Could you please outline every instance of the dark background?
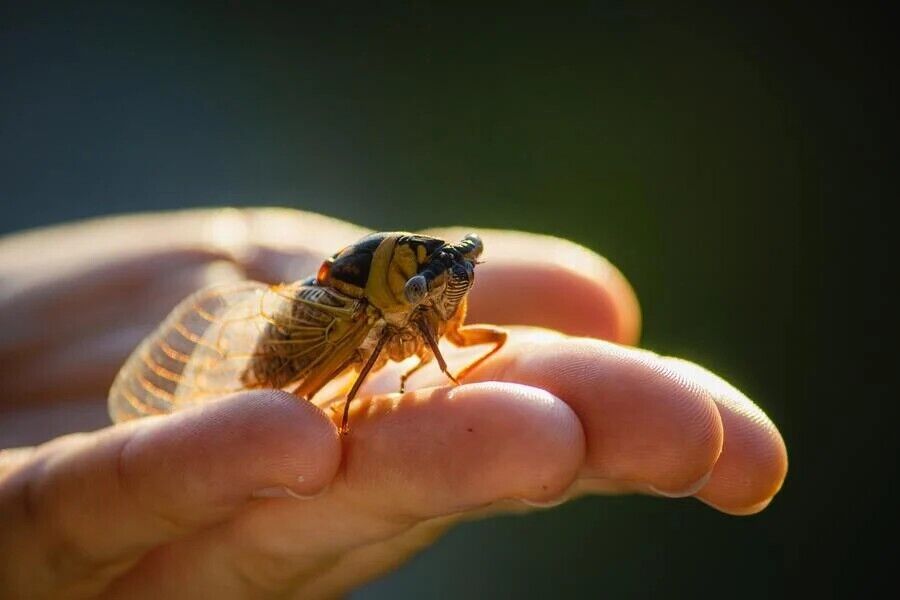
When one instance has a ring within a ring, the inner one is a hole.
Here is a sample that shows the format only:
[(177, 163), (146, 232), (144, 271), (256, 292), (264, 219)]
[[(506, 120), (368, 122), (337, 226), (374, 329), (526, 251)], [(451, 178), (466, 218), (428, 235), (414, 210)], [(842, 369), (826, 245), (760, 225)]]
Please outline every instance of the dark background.
[(645, 346), (701, 362), (734, 382), (769, 413), (787, 440), (792, 465), (783, 491), (763, 514), (744, 518), (726, 517), (698, 503), (637, 497), (589, 498), (531, 516), (502, 518), (462, 526), (396, 573), (359, 591), (361, 598), (481, 595), (538, 597), (604, 593), (614, 596), (771, 596), (796, 591), (859, 592), (880, 581), (894, 553), (874, 547), (897, 498), (886, 341), (888, 259), (886, 199), (895, 197), (889, 148), (896, 132), (896, 89), (887, 58), (890, 16), (868, 9), (716, 7), (658, 8), (632, 3), (583, 4), (571, 11), (440, 9), (418, 1), (359, 10), (347, 4), (329, 10), (236, 2), (175, 7), (21, 3), (0, 8), (0, 233), (107, 213), (228, 204), (282, 205), (319, 211), (378, 229), (406, 229), (460, 223), (531, 230), (567, 237), (608, 256), (631, 279), (643, 303)]

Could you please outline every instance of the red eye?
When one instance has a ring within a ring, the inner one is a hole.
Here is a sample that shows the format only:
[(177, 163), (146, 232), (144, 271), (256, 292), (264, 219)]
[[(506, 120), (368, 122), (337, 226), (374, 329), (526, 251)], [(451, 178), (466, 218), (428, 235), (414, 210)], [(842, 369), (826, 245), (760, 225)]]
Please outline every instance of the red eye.
[(331, 260), (325, 260), (320, 267), (317, 273), (317, 283), (321, 284), (325, 284), (330, 274), (332, 262)]

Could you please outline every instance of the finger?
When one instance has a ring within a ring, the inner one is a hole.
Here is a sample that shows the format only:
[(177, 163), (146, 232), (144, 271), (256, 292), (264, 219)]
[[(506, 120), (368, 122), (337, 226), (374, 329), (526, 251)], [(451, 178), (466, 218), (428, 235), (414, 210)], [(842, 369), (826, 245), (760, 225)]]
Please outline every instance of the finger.
[[(280, 280), (291, 267), (285, 264), (294, 261), (317, 268), (322, 259), (370, 231), (339, 220), (308, 212), (277, 208), (215, 208), (138, 214), (100, 218), (36, 230), (0, 238), (0, 281), (15, 281), (15, 290), (4, 285), (0, 290), (0, 301), (13, 291), (35, 288), (69, 278), (72, 274), (89, 270), (99, 263), (105, 264), (112, 257), (128, 260), (169, 253), (196, 252), (206, 253), (264, 273), (274, 280)], [(310, 274), (306, 267), (297, 278)]]
[[(61, 327), (78, 325), (77, 319), (72, 319), (72, 309), (77, 308), (81, 317), (90, 312), (114, 313), (117, 306), (131, 306), (131, 298), (140, 298), (146, 287), (155, 285), (160, 277), (170, 279), (183, 268), (223, 261), (238, 265), (256, 254), (253, 236), (262, 241), (276, 242), (284, 232), (274, 231), (267, 235), (254, 225), (257, 213), (269, 215), (267, 223), (279, 222), (270, 213), (294, 215), (296, 211), (242, 211), (234, 209), (207, 209), (110, 217), (41, 229), (0, 239), (0, 301), (5, 306), (4, 316), (19, 315), (9, 324), (15, 326), (26, 316), (41, 310), (45, 331), (55, 337), (61, 333)], [(3, 340), (15, 340), (16, 327), (3, 327)], [(293, 246), (294, 254), (302, 254), (301, 246)], [(303, 229), (294, 232), (297, 237), (304, 239)], [(309, 224), (310, 229), (323, 225), (319, 221)], [(187, 288), (179, 294), (195, 291)], [(293, 221), (303, 220), (297, 215)]]
[[(254, 265), (260, 246), (289, 248), (295, 259), (322, 260), (326, 239), (349, 237), (342, 232), (359, 229), (335, 220), (307, 213), (274, 209), (210, 209), (110, 217), (37, 230), (0, 239), (0, 301), (4, 308), (2, 315), (12, 320), (2, 329), (3, 343), (21, 347), (19, 324), (33, 322), (25, 318), (39, 311), (48, 337), (57, 338), (64, 327), (77, 327), (79, 319), (72, 319), (72, 310), (77, 309), (82, 321), (86, 313), (115, 314), (115, 307), (132, 305), (131, 299), (141, 296), (147, 286), (155, 284), (160, 276), (169, 279), (182, 268), (223, 261), (238, 265)], [(289, 239), (309, 242), (288, 244)], [(187, 288), (179, 294), (195, 291)]]
[(360, 404), (352, 411), (353, 431), (345, 443), (346, 455), (343, 476), (348, 491), (370, 508), (394, 516), (406, 515), (412, 519), (429, 518), (463, 510), (502, 498), (522, 498), (534, 501), (543, 501), (554, 497), (570, 483), (579, 469), (584, 453), (583, 432), (576, 416), (564, 402), (543, 390), (522, 385), (490, 382), (449, 388), (432, 388), (401, 396), (380, 397)]
[[(0, 535), (0, 554), (17, 554), (16, 570), (2, 575), (35, 592), (35, 585), (48, 592), (74, 585), (101, 569), (111, 578), (118, 568), (124, 568), (148, 548), (225, 519), (246, 503), (255, 491), (284, 487), (297, 494), (315, 494), (330, 482), (340, 463), (340, 443), (334, 426), (314, 407), (282, 392), (252, 392), (165, 417), (140, 420), (98, 432), (65, 438), (38, 448), (31, 459), (0, 480), (0, 506), (3, 512), (4, 531)], [(104, 579), (94, 577), (90, 584), (102, 587)]]
[(24, 446), (22, 447), (13, 447), (0, 449), (0, 480), (7, 473), (18, 467), (26, 462), (30, 459), (34, 451), (33, 447)]
[(778, 430), (764, 412), (742, 393), (722, 379), (697, 365), (679, 359), (669, 359), (670, 363), (687, 377), (697, 381), (713, 394), (722, 419), (725, 436), (723, 451), (713, 470), (709, 482), (696, 494), (698, 498), (721, 511), (740, 515), (753, 514), (764, 509), (780, 489), (786, 476), (788, 464), (786, 447)]
[(468, 321), (545, 327), (573, 335), (596, 337), (626, 344), (636, 344), (640, 334), (640, 310), (635, 293), (621, 272), (604, 258), (583, 247), (563, 239), (530, 233), (485, 229), (450, 228), (435, 230), (431, 233), (449, 239), (459, 239), (473, 230), (480, 234), (485, 243), (484, 262), (476, 268), (476, 284), (471, 291)]
[(581, 419), (587, 438), (587, 461), (579, 488), (589, 491), (643, 489), (671, 496), (697, 495), (707, 503), (728, 513), (747, 514), (761, 510), (781, 487), (788, 463), (781, 435), (765, 414), (737, 390), (698, 366), (646, 352), (586, 339), (567, 340), (550, 334), (515, 331), (509, 348), (474, 373), (469, 380), (498, 379), (542, 387), (569, 403)]
[(16, 290), (29, 289), (67, 279), (74, 273), (90, 271), (94, 266), (107, 264), (112, 257), (125, 261), (169, 253), (194, 252), (207, 253), (217, 258), (233, 258), (246, 250), (247, 241), (233, 224), (235, 215), (240, 219), (240, 211), (233, 209), (203, 209), (198, 210), (137, 214), (101, 218), (39, 229), (10, 236), (0, 239), (0, 273), (6, 281), (15, 281)]
[(116, 371), (128, 355), (144, 336), (151, 332), (172, 308), (192, 291), (209, 285), (242, 279), (242, 274), (233, 264), (201, 252), (165, 252), (122, 261), (116, 259), (87, 272), (77, 273), (78, 283), (71, 280), (58, 282), (8, 302), (4, 313), (9, 321), (18, 323), (7, 330), (0, 354), (3, 364), (4, 404), (7, 409), (43, 401), (56, 403), (65, 400), (105, 396)]
[(97, 257), (99, 261), (61, 273), (55, 279), (44, 281), (39, 285), (29, 285), (26, 281), (16, 280), (6, 290), (2, 300), (4, 309), (0, 343), (4, 358), (14, 352), (40, 350), (47, 344), (98, 325), (107, 324), (103, 320), (131, 313), (132, 318), (138, 309), (165, 310), (157, 305), (149, 306), (134, 303), (135, 299), (143, 301), (147, 290), (159, 285), (160, 279), (178, 279), (180, 273), (193, 270), (221, 259), (221, 255), (203, 251), (183, 251), (162, 250), (137, 257)]
[(295, 281), (315, 274), (323, 261), (340, 249), (355, 242), (372, 231), (340, 220), (309, 212), (274, 208), (248, 208), (240, 211), (249, 251), (243, 252), (239, 261), (251, 278), (274, 283)]
[[(536, 501), (557, 497), (571, 484), (583, 461), (584, 437), (577, 418), (567, 405), (543, 390), (513, 384), (491, 383), (428, 390), (361, 401), (352, 412), (353, 430), (345, 439), (344, 466), (327, 493), (312, 500), (266, 500), (249, 509), (232, 523), (171, 546), (147, 558), (117, 586), (116, 592), (128, 598), (151, 578), (163, 587), (153, 593), (186, 597), (200, 589), (215, 597), (259, 596), (292, 588), (308, 575), (324, 572), (328, 558), (344, 555), (348, 550), (396, 536), (424, 519), (464, 511), (505, 498), (519, 498)], [(392, 555), (377, 555), (366, 568), (378, 570), (391, 562)], [(346, 573), (351, 582), (357, 573)]]

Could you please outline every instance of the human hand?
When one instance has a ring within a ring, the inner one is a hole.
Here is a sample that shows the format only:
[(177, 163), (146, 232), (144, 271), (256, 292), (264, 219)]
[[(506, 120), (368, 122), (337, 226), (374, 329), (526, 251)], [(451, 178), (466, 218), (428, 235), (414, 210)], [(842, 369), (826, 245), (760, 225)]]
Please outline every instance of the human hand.
[[(331, 413), (280, 392), (249, 391), (202, 407), (58, 438), (37, 447), (0, 452), (0, 595), (147, 597), (329, 597), (345, 592), (395, 567), (458, 521), (498, 512), (533, 510), (583, 494), (632, 493), (695, 497), (725, 513), (748, 514), (764, 509), (780, 486), (788, 466), (783, 441), (769, 419), (739, 391), (696, 365), (622, 345), (638, 341), (639, 306), (624, 278), (600, 257), (566, 242), (541, 236), (480, 230), (487, 250), (470, 298), (470, 321), (511, 325), (508, 345), (455, 388), (434, 367), (412, 377), (407, 394), (394, 395), (403, 367), (392, 364), (370, 377), (353, 405), (351, 435), (340, 439)], [(0, 434), (7, 443), (35, 442), (50, 435), (53, 424), (84, 423), (105, 412), (105, 395), (115, 371), (138, 341), (184, 296), (205, 284), (243, 278), (288, 282), (314, 272), (323, 257), (366, 233), (363, 229), (314, 215), (282, 210), (226, 210), (123, 217), (38, 231), (0, 240), (0, 379), (4, 393)], [(448, 347), (448, 361), (463, 364), (468, 354)], [(442, 237), (456, 239), (460, 232), (441, 230)], [(329, 399), (327, 387), (316, 398)]]

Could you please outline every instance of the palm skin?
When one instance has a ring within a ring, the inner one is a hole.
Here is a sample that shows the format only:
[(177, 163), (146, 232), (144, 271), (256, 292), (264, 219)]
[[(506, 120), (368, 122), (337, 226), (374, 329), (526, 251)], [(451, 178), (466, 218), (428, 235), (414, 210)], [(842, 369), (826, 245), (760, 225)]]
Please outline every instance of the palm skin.
[[(497, 512), (537, 510), (582, 494), (635, 493), (694, 497), (729, 515), (762, 511), (779, 489), (787, 469), (786, 449), (776, 428), (752, 402), (726, 382), (694, 364), (633, 348), (639, 333), (639, 308), (626, 279), (603, 259), (565, 241), (526, 234), (480, 230), (487, 250), (470, 297), (470, 321), (509, 325), (510, 343), (456, 387), (433, 364), (411, 378), (403, 395), (396, 393), (405, 365), (392, 364), (369, 377), (352, 409), (350, 436), (338, 435), (340, 380), (318, 393), (315, 406), (274, 390), (249, 392), (176, 414), (144, 419), (0, 453), (0, 553), (7, 558), (0, 566), (0, 595), (38, 597), (335, 597), (395, 567), (457, 522)], [(323, 257), (366, 233), (360, 228), (314, 215), (282, 210), (227, 210), (125, 217), (38, 231), (0, 240), (0, 356), (5, 405), (0, 414), (0, 446), (41, 442), (79, 423), (101, 427), (108, 383), (129, 351), (183, 296), (208, 283), (246, 278), (290, 282), (314, 271)], [(443, 346), (453, 372), (466, 363), (472, 351)], [(461, 229), (429, 232), (447, 239), (459, 239)]]

